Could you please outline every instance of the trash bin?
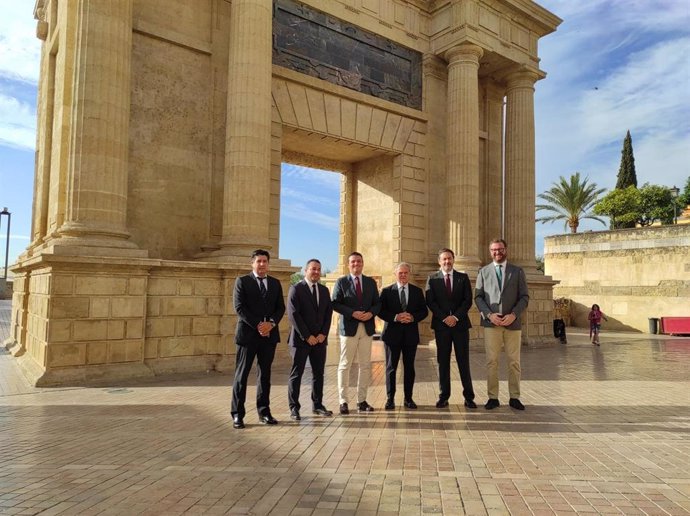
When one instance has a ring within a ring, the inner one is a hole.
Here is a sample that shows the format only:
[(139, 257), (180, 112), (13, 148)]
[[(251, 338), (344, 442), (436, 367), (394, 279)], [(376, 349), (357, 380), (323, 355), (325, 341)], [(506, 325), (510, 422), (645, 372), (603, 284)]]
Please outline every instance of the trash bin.
[(658, 334), (659, 332), (659, 323), (660, 319), (658, 318), (650, 318), (648, 319), (649, 323), (649, 333), (652, 334)]

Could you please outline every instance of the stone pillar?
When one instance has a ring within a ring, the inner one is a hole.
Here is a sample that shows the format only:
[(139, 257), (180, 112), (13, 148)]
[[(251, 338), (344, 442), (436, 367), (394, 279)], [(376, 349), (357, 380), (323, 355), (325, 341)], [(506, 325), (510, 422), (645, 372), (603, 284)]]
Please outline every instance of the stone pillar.
[(479, 113), (478, 76), (479, 60), (484, 52), (479, 46), (464, 44), (453, 48), (446, 52), (448, 63), (447, 118), (447, 182), (446, 189), (448, 210), (447, 214), (449, 227), (448, 244), (455, 252), (458, 268), (466, 270), (475, 269), (480, 265), (479, 256)]
[(256, 248), (270, 249), (271, 149), (272, 97), (271, 91), (272, 69), (272, 0), (233, 0), (231, 5), (229, 54), (223, 214), (223, 224), (219, 255), (246, 255)]
[(111, 248), (122, 248), (127, 252), (136, 245), (126, 240), (131, 236), (126, 229), (129, 122), (131, 81), (130, 61), (132, 40), (132, 0), (116, 0), (105, 2), (94, 0), (79, 0), (77, 7), (77, 27), (74, 78), (74, 99), (72, 104), (69, 159), (66, 195), (66, 220), (58, 230), (58, 238), (53, 245), (101, 246)]
[(481, 175), (480, 214), (480, 247), (479, 256), (482, 263), (487, 263), (492, 260), (489, 251), (489, 243), (491, 239), (502, 236), (503, 231), (503, 109), (504, 89), (492, 81), (487, 81), (485, 85), (485, 120), (487, 136), (484, 147), (484, 169)]
[(505, 187), (506, 191), (505, 210), (505, 237), (509, 246), (509, 259), (517, 264), (532, 270), (536, 268), (535, 255), (535, 141), (534, 118), (534, 83), (540, 78), (536, 73), (529, 71), (519, 71), (508, 76), (507, 81), (506, 100)]

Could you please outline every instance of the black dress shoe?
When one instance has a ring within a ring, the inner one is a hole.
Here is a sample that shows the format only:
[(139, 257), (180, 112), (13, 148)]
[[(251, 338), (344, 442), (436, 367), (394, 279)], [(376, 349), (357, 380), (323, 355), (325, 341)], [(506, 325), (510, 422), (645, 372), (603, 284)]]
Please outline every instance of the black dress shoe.
[(269, 425), (276, 425), (279, 423), (278, 422), (271, 414), (267, 414), (260, 417), (260, 421), (264, 424)]
[(360, 412), (373, 412), (374, 408), (367, 403), (365, 399), (364, 401), (360, 402), (357, 405), (359, 413)]
[(320, 416), (329, 417), (333, 415), (332, 411), (327, 409), (323, 406), (319, 407), (317, 407), (313, 409), (313, 413)]
[(465, 400), (464, 405), (466, 407), (472, 409), (476, 409), (477, 407), (476, 403), (472, 400)]
[(436, 408), (445, 408), (449, 406), (448, 401), (444, 399), (439, 399), (436, 403)]
[(525, 410), (525, 406), (521, 403), (519, 399), (515, 398), (510, 398), (509, 401), (509, 406), (517, 410)]
[(349, 413), (348, 403), (343, 403), (341, 404), (340, 405), (340, 414), (343, 415), (348, 415)]
[(291, 411), (290, 415), (291, 419), (295, 420), (296, 421), (300, 421), (301, 419), (301, 417), (299, 412), (297, 409), (293, 408)]
[(237, 429), (241, 429), (245, 428), (245, 425), (242, 418), (238, 416), (234, 416), (233, 419), (233, 428)]
[(416, 403), (411, 399), (409, 399), (404, 401), (404, 407), (408, 409), (417, 409), (418, 407)]
[(389, 398), (386, 403), (384, 407), (385, 410), (394, 410), (395, 408), (394, 400), (390, 398)]
[(498, 399), (495, 399), (491, 398), (486, 402), (485, 407), (485, 409), (490, 410), (491, 410), (500, 406), (500, 403)]

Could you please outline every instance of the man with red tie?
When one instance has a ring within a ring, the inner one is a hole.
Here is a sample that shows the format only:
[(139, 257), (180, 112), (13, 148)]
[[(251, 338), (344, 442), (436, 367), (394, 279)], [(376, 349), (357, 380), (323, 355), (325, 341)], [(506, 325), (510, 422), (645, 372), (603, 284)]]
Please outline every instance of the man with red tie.
[(340, 413), (344, 415), (349, 414), (348, 398), (350, 365), (357, 355), (359, 369), (357, 395), (357, 407), (360, 412), (370, 412), (374, 410), (366, 401), (371, 374), (371, 359), (372, 337), (375, 331), (375, 316), (379, 313), (381, 306), (377, 285), (374, 279), (362, 274), (364, 260), (360, 253), (354, 252), (348, 256), (349, 274), (341, 277), (335, 283), (332, 295), (333, 310), (340, 314), (338, 328), (340, 339), (340, 360), (337, 374), (340, 405)]
[(468, 408), (476, 408), (469, 361), (469, 328), (471, 328), (468, 312), (472, 305), (472, 289), (467, 274), (453, 270), (454, 252), (446, 247), (438, 251), (439, 271), (431, 274), (428, 278), (426, 288), (426, 303), (432, 313), (432, 328), (435, 333), (439, 374), (439, 398), (436, 404), (436, 408), (446, 408), (451, 394), (450, 369), (451, 350), (454, 348), (463, 388), (464, 405)]

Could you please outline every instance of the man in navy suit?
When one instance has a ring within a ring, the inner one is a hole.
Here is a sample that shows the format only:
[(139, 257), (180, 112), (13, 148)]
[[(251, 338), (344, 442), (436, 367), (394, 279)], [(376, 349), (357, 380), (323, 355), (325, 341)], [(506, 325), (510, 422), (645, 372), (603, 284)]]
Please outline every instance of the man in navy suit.
[(469, 329), (471, 325), (468, 314), (472, 304), (472, 291), (468, 275), (453, 269), (454, 259), (454, 252), (446, 247), (438, 251), (439, 271), (429, 276), (426, 287), (426, 302), (432, 313), (432, 328), (435, 332), (440, 392), (436, 408), (446, 408), (451, 394), (450, 367), (451, 350), (454, 348), (456, 360), (459, 370), (463, 389), (464, 405), (469, 408), (476, 408), (469, 361)]
[(428, 314), (423, 291), (418, 287), (409, 283), (410, 265), (403, 262), (397, 265), (394, 271), (397, 282), (381, 290), (381, 308), (379, 317), (385, 321), (382, 339), (384, 343), (386, 360), (386, 379), (387, 401), (384, 408), (389, 411), (395, 409), (396, 378), (397, 368), (401, 354), (403, 359), (404, 407), (415, 410), (417, 406), (413, 399), (413, 389), (415, 377), (414, 363), (418, 344), (420, 339), (418, 325)]
[(288, 401), (292, 419), (301, 421), (300, 410), (301, 406), (299, 400), (301, 381), (307, 359), (309, 359), (312, 371), (312, 401), (313, 413), (323, 416), (332, 416), (332, 412), (323, 406), (323, 394), (324, 374), (327, 351), (327, 338), (330, 328), (333, 310), (328, 289), (319, 283), (321, 275), (321, 262), (313, 257), (305, 265), (305, 278), (289, 288), (287, 314), (292, 327), (288, 340), (293, 360), (288, 382)]
[(357, 399), (357, 407), (360, 412), (372, 412), (373, 408), (366, 401), (371, 373), (371, 357), (372, 337), (375, 331), (374, 318), (379, 312), (381, 306), (376, 282), (371, 278), (362, 274), (364, 264), (362, 254), (353, 251), (348, 258), (349, 274), (341, 277), (336, 281), (332, 295), (333, 309), (340, 314), (338, 329), (340, 337), (340, 360), (338, 368), (338, 384), (341, 415), (349, 414), (348, 400), (349, 380), (349, 369), (356, 354), (359, 368)]
[(484, 406), (488, 411), (500, 406), (499, 398), (498, 363), (501, 349), (504, 349), (508, 360), (509, 378), (509, 406), (517, 410), (526, 409), (520, 400), (520, 384), (521, 374), (520, 357), (521, 335), (521, 315), (528, 306), (529, 298), (527, 282), (523, 269), (507, 261), (507, 242), (502, 239), (494, 239), (490, 244), (490, 251), (493, 261), (479, 270), (475, 291), (475, 301), (482, 317), (481, 324), (484, 329), (484, 339), (486, 352), (488, 400)]
[(231, 412), (233, 420), (233, 427), (239, 429), (245, 427), (244, 423), (247, 380), (255, 358), (257, 362), (257, 392), (256, 399), (259, 419), (263, 424), (274, 425), (278, 423), (270, 413), (271, 368), (277, 344), (280, 340), (278, 325), (285, 312), (282, 286), (278, 280), (267, 275), (270, 257), (269, 252), (258, 248), (252, 255), (252, 273), (237, 278), (234, 287), (234, 307), (238, 317), (235, 339), (237, 348)]

